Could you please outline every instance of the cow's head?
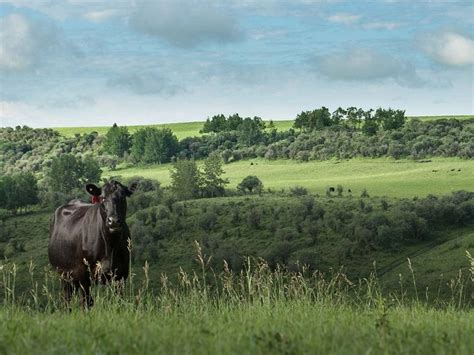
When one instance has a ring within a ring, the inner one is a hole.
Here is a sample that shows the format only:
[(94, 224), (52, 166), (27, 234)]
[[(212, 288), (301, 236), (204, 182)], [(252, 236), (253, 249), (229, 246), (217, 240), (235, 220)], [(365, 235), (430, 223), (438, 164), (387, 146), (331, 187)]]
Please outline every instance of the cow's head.
[(127, 209), (127, 205), (126, 198), (130, 196), (135, 191), (137, 184), (132, 184), (129, 188), (116, 181), (112, 180), (104, 184), (103, 188), (100, 188), (93, 184), (86, 185), (86, 189), (88, 193), (94, 196), (100, 196), (102, 201), (101, 203), (106, 213), (105, 223), (111, 232), (115, 232), (120, 231), (125, 221)]

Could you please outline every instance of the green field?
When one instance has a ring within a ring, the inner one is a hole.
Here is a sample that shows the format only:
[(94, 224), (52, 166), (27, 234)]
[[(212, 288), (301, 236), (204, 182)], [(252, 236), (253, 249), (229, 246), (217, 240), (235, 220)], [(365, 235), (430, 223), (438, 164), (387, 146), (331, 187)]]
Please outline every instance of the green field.
[(474, 312), (468, 311), (426, 309), (422, 307), (398, 307), (384, 312), (383, 307), (363, 308), (312, 302), (304, 300), (219, 307), (207, 304), (166, 308), (162, 307), (151, 311), (114, 309), (107, 305), (88, 312), (75, 311), (50, 313), (0, 310), (0, 321), (3, 327), (0, 333), (0, 353), (5, 354), (119, 354), (323, 354), (472, 354), (474, 347)]
[[(324, 161), (298, 162), (294, 160), (279, 160), (271, 161), (263, 159), (256, 159), (234, 162), (224, 166), (225, 176), (230, 180), (230, 187), (235, 187), (246, 175), (257, 175), (262, 181), (265, 188), (280, 189), (287, 189), (294, 186), (302, 186), (317, 194), (324, 195), (327, 187), (340, 184), (346, 189), (351, 189), (354, 196), (359, 196), (363, 189), (367, 189), (370, 195), (397, 197), (425, 196), (429, 194), (442, 194), (457, 190), (474, 190), (474, 161), (451, 158), (434, 158), (424, 162), (418, 162), (411, 160), (396, 160), (384, 158), (382, 159), (355, 159), (338, 161), (334, 160)], [(171, 164), (140, 167), (131, 167), (105, 173), (106, 176), (120, 176), (124, 178), (139, 176), (156, 179), (166, 186), (170, 181), (169, 173)]]
[[(197, 136), (201, 136), (200, 130), (202, 129), (204, 122), (200, 121), (198, 122), (170, 123), (147, 125), (131, 125), (127, 126), (130, 133), (134, 133), (138, 129), (146, 127), (166, 128), (170, 128), (179, 140), (188, 137)], [(98, 126), (96, 127), (59, 127), (54, 129), (64, 136), (72, 136), (75, 134), (80, 134), (89, 133), (95, 131), (102, 135), (106, 133), (110, 127), (106, 126)], [(281, 121), (274, 121), (275, 127), (279, 130), (287, 130), (292, 126), (293, 122), (292, 120), (285, 120)]]
[[(131, 125), (127, 126), (131, 134), (132, 133), (141, 128), (145, 127), (170, 128), (179, 139), (181, 139), (192, 136), (201, 136), (199, 132), (202, 128), (204, 123), (203, 121), (197, 121), (193, 122), (171, 123), (144, 125)], [(98, 126), (94, 127), (61, 127), (53, 128), (62, 135), (67, 137), (76, 134), (80, 134), (89, 133), (95, 131), (102, 135), (105, 134), (110, 127), (106, 126)], [(414, 116), (408, 118), (416, 118), (422, 120), (434, 120), (454, 118), (461, 120), (474, 118), (474, 115), (446, 115), (442, 116)], [(294, 120), (279, 120), (277, 121), (273, 121), (276, 128), (281, 131), (287, 130), (292, 127)]]

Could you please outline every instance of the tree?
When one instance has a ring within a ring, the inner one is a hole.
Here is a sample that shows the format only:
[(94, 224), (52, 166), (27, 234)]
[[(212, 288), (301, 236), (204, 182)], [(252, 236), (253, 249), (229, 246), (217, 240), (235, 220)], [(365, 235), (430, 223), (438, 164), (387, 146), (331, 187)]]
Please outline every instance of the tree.
[(171, 180), (171, 188), (175, 195), (178, 199), (183, 200), (192, 199), (198, 197), (200, 189), (201, 181), (200, 173), (196, 163), (194, 160), (178, 160), (173, 166), (170, 172)]
[(364, 112), (364, 122), (362, 126), (362, 132), (366, 135), (371, 136), (376, 134), (378, 130), (379, 126), (378, 117), (372, 115), (373, 110), (369, 110), (369, 111)]
[(203, 170), (202, 175), (202, 179), (204, 192), (207, 196), (211, 197), (222, 196), (225, 190), (225, 185), (229, 183), (228, 179), (223, 179), (221, 176), (225, 173), (222, 167), (223, 161), (221, 157), (216, 153), (212, 153), (204, 162)]
[(179, 151), (179, 144), (176, 137), (169, 128), (160, 129), (149, 127), (138, 130), (133, 136), (133, 143), (131, 151), (132, 160), (148, 163), (157, 163), (159, 164), (169, 162), (174, 155)]
[(400, 128), (404, 126), (406, 120), (405, 115), (405, 111), (401, 110), (394, 110), (390, 108), (387, 110), (380, 108), (378, 108), (375, 113), (375, 117), (377, 118), (378, 122), (380, 122), (383, 129), (386, 130), (394, 130)]
[(325, 127), (328, 127), (336, 123), (332, 120), (330, 111), (325, 107), (321, 107), (320, 109), (316, 109), (312, 111), (301, 112), (296, 118), (294, 124), (294, 128), (299, 128), (305, 131), (319, 130)]
[(125, 153), (129, 152), (131, 145), (131, 139), (127, 127), (120, 127), (115, 123), (108, 131), (105, 137), (103, 145), (104, 150), (110, 154), (116, 155), (120, 157), (123, 157)]
[(69, 194), (76, 189), (81, 188), (83, 184), (90, 182), (98, 182), (102, 172), (97, 162), (91, 157), (86, 157), (83, 162), (79, 157), (77, 157), (71, 154), (65, 154), (53, 159), (50, 170), (47, 174), (48, 184), (50, 191), (60, 192), (65, 194)]
[(147, 133), (147, 128), (141, 128), (134, 133), (132, 137), (132, 145), (130, 153), (132, 160), (136, 162), (141, 162), (143, 158), (145, 150), (146, 141)]
[(83, 159), (82, 165), (83, 163), (83, 181), (87, 183), (97, 183), (99, 182), (101, 177), (102, 171), (97, 160), (90, 156), (88, 156)]
[(259, 142), (263, 134), (265, 127), (265, 123), (260, 117), (256, 117), (252, 118), (248, 117), (244, 119), (239, 127), (239, 141), (244, 144), (248, 146), (253, 145)]
[(201, 131), (203, 133), (217, 132), (221, 132), (227, 130), (227, 123), (226, 118), (223, 114), (219, 114), (212, 117), (210, 120), (208, 117)]
[(38, 190), (37, 181), (34, 175), (29, 172), (24, 172), (16, 174), (3, 176), (0, 182), (0, 207), (12, 211), (14, 214), (20, 208), (26, 208), (31, 205), (38, 203)]
[(83, 166), (78, 158), (71, 154), (65, 154), (53, 159), (51, 164), (51, 168), (47, 175), (49, 188), (51, 190), (64, 193), (68, 193), (80, 187), (80, 182), (83, 175)]
[(256, 191), (260, 193), (263, 189), (263, 185), (261, 181), (258, 177), (254, 176), (246, 176), (242, 181), (237, 187), (240, 190), (244, 192), (247, 191), (250, 193)]

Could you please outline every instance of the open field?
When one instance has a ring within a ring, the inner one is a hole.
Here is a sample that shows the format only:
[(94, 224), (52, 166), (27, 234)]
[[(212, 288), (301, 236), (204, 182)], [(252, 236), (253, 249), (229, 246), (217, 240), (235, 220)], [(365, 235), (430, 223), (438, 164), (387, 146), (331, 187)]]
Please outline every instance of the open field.
[[(31, 292), (22, 299), (14, 294), (16, 270), (9, 263), (0, 262), (0, 278), (10, 286), (0, 290), (4, 296), (4, 305), (0, 310), (0, 352), (5, 354), (124, 353), (208, 354), (365, 354), (369, 353), (400, 354), (472, 354), (474, 347), (474, 311), (457, 303), (457, 299), (468, 297), (466, 289), (454, 288), (453, 298), (433, 307), (427, 306), (422, 300), (405, 300), (394, 292), (392, 298), (381, 297), (377, 278), (371, 277), (360, 283), (352, 283), (337, 271), (329, 277), (302, 271), (290, 273), (282, 269), (271, 270), (266, 262), (248, 261), (244, 272), (235, 274), (228, 270), (213, 276), (206, 276), (208, 257), (198, 252), (202, 272), (191, 274), (181, 271), (176, 283), (162, 276), (160, 289), (151, 293), (146, 276), (141, 283), (134, 276), (120, 296), (112, 286), (94, 288), (95, 307), (88, 311), (82, 311), (78, 298), (70, 305), (71, 311), (64, 308), (57, 285), (47, 277), (31, 283)], [(32, 279), (35, 268), (29, 268)], [(136, 272), (147, 275), (144, 269)]]
[(390, 309), (384, 313), (383, 307), (361, 308), (303, 301), (290, 301), (259, 305), (259, 303), (217, 307), (212, 305), (209, 300), (209, 304), (191, 305), (170, 308), (162, 307), (153, 311), (113, 309), (104, 306), (85, 313), (80, 311), (51, 313), (0, 310), (0, 322), (4, 325), (0, 334), (0, 352), (6, 354), (36, 354), (40, 353), (57, 354), (71, 353), (78, 354), (104, 353), (221, 354), (441, 354), (472, 354), (474, 347), (474, 311), (467, 311), (426, 309), (421, 306)]
[[(170, 123), (147, 125), (132, 125), (128, 126), (129, 132), (132, 133), (141, 128), (148, 127), (165, 128), (170, 128), (179, 140), (191, 136), (199, 136), (202, 134), (199, 132), (202, 128), (204, 123), (203, 121), (198, 121), (196, 122)], [(110, 127), (106, 126), (99, 126), (95, 127), (65, 127), (53, 128), (64, 136), (72, 136), (77, 133), (81, 134), (88, 133), (95, 131), (101, 134), (105, 134)], [(274, 121), (275, 127), (279, 130), (288, 130), (293, 124), (293, 120), (284, 120), (282, 121)]]
[[(422, 163), (410, 160), (376, 159), (355, 159), (339, 161), (334, 160), (324, 161), (313, 161), (304, 163), (291, 160), (278, 160), (272, 161), (261, 159), (255, 159), (235, 162), (224, 166), (225, 176), (230, 182), (230, 187), (235, 187), (246, 175), (257, 175), (262, 181), (265, 188), (280, 189), (287, 189), (294, 186), (302, 186), (317, 194), (324, 195), (327, 187), (340, 184), (346, 189), (351, 189), (353, 194), (358, 196), (365, 187), (371, 195), (397, 197), (404, 197), (425, 196), (429, 194), (442, 194), (457, 190), (474, 190), (474, 161), (451, 158), (434, 158)], [(105, 172), (105, 176), (120, 176), (124, 178), (135, 176), (157, 179), (165, 186), (170, 183), (170, 164), (145, 167), (131, 167), (110, 172)]]
[[(168, 123), (148, 125), (130, 125), (128, 126), (130, 133), (132, 133), (141, 128), (150, 126), (160, 128), (166, 127), (171, 129), (179, 140), (190, 136), (198, 136), (202, 134), (199, 132), (205, 122), (201, 121), (196, 121), (194, 122), (172, 123)], [(65, 136), (72, 136), (77, 133), (81, 134), (88, 133), (95, 131), (101, 134), (105, 134), (110, 127), (106, 126), (99, 126), (95, 127), (63, 127), (53, 128), (61, 134)], [(453, 118), (461, 120), (474, 118), (474, 115), (446, 115), (442, 116), (420, 116), (408, 117), (411, 118), (417, 118), (423, 120), (436, 120), (440, 119)], [(277, 121), (273, 121), (276, 128), (281, 131), (286, 130), (292, 127), (294, 120), (279, 120)]]
[(439, 116), (414, 116), (411, 118), (415, 118), (426, 121), (430, 121), (442, 119), (451, 119), (466, 120), (474, 118), (474, 115), (441, 115)]

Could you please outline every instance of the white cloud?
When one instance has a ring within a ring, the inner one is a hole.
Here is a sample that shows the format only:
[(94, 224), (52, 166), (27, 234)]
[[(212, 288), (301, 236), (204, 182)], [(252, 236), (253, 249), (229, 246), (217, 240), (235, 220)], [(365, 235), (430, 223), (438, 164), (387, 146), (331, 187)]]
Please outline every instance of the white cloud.
[(366, 29), (378, 29), (393, 30), (400, 27), (401, 25), (400, 23), (392, 22), (369, 22), (362, 25), (362, 27)]
[(182, 0), (170, 1), (160, 0), (162, 1), (142, 1), (137, 4), (130, 18), (130, 23), (133, 28), (140, 32), (163, 39), (173, 45), (180, 47), (192, 47), (198, 44), (212, 42), (228, 42), (237, 40), (243, 36), (234, 18), (228, 15), (220, 8), (207, 1)]
[(107, 85), (110, 87), (114, 87), (121, 88), (138, 95), (152, 95), (161, 94), (165, 96), (171, 96), (182, 90), (178, 85), (174, 85), (167, 79), (153, 72), (143, 72), (139, 73), (131, 73), (118, 76), (107, 81)]
[(83, 18), (91, 22), (101, 22), (109, 19), (116, 16), (120, 15), (121, 13), (119, 10), (115, 9), (104, 9), (106, 10), (102, 10), (86, 12), (83, 16)]
[(318, 69), (322, 74), (330, 79), (350, 81), (371, 81), (385, 79), (393, 79), (398, 83), (405, 86), (418, 86), (422, 84), (422, 80), (417, 75), (413, 67), (407, 63), (385, 54), (378, 53), (369, 49), (352, 49), (347, 51), (321, 56), (317, 59)]
[(11, 14), (1, 19), (0, 26), (0, 71), (20, 71), (29, 69), (43, 59), (50, 49), (57, 45), (57, 39), (54, 28), (51, 24), (37, 20), (32, 20), (22, 15), (16, 14)]
[(421, 46), (424, 51), (436, 61), (442, 64), (450, 66), (465, 66), (474, 64), (474, 40), (454, 32), (447, 31), (440, 33), (435, 33), (425, 36), (421, 41)]
[(361, 17), (362, 16), (349, 13), (340, 13), (329, 16), (328, 19), (329, 21), (334, 23), (338, 23), (346, 25), (349, 25), (357, 23), (360, 19)]

